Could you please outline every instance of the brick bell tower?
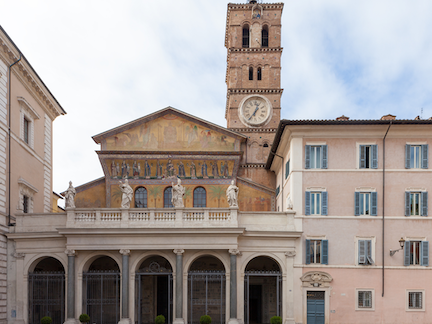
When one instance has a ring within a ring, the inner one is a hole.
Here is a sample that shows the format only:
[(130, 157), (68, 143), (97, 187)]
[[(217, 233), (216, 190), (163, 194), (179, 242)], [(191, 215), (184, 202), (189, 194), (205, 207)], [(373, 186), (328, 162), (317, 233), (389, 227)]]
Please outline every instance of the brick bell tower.
[(228, 4), (225, 44), (227, 51), (227, 71), (226, 75), (227, 91), (226, 116), (228, 128), (248, 136), (242, 168), (244, 172), (242, 176), (251, 180), (273, 188), (275, 184), (263, 183), (263, 176), (270, 176), (264, 168), (276, 130), (280, 120), (281, 98), (282, 93), (281, 84), (281, 57), (282, 53), (281, 40), (281, 17), (283, 9), (283, 3), (266, 4), (251, 0), (244, 4)]

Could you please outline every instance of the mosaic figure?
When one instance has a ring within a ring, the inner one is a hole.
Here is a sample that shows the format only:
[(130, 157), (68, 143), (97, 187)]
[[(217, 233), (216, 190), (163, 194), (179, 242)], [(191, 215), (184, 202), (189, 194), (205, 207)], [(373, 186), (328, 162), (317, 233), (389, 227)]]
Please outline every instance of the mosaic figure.
[(214, 178), (217, 179), (219, 178), (218, 166), (217, 161), (213, 161), (215, 162), (209, 162), (211, 163), (212, 173)]
[(204, 161), (201, 167), (201, 172), (202, 176), (204, 179), (208, 179), (207, 169), (207, 165), (205, 161)]
[(190, 171), (191, 179), (197, 179), (196, 172), (196, 166), (194, 162), (192, 161), (191, 160)]
[(150, 179), (151, 175), (151, 167), (147, 160), (145, 160), (144, 167), (144, 175), (146, 179)]
[(182, 161), (180, 161), (178, 167), (178, 175), (180, 178), (184, 178), (185, 176), (185, 169), (184, 165)]
[(175, 171), (174, 166), (171, 159), (169, 159), (166, 167), (166, 175), (169, 179), (170, 178), (175, 176)]
[(112, 161), (111, 168), (111, 176), (113, 177), (117, 177), (117, 170), (116, 165), (114, 161)]

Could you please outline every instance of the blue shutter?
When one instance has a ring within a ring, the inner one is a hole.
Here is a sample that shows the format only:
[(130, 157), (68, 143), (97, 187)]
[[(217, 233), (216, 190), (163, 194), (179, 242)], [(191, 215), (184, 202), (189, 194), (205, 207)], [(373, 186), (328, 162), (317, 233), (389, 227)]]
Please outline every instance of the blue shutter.
[(310, 215), (310, 207), (311, 195), (309, 191), (306, 191), (305, 194), (305, 215)]
[(305, 169), (310, 169), (310, 158), (311, 146), (309, 145), (305, 145)]
[(366, 262), (366, 240), (358, 240), (358, 263), (361, 264), (365, 264)]
[(285, 167), (285, 179), (287, 179), (289, 172), (289, 161), (287, 161)]
[(322, 240), (322, 254), (321, 263), (324, 264), (328, 265), (328, 240)]
[(373, 169), (377, 169), (378, 167), (378, 145), (371, 145), (372, 164), (371, 167)]
[(360, 192), (355, 192), (355, 216), (359, 216), (360, 214)]
[(408, 192), (405, 192), (405, 216), (409, 216), (411, 215), (410, 204), (410, 192), (406, 191)]
[(327, 169), (328, 167), (328, 147), (327, 145), (323, 145), (321, 146), (322, 152), (322, 159), (321, 163), (322, 169)]
[(410, 264), (410, 241), (405, 241), (404, 248), (404, 266), (409, 266)]
[(365, 145), (361, 145), (359, 146), (360, 152), (360, 161), (359, 168), (364, 168), (366, 167), (365, 156), (366, 156), (365, 151)]
[(372, 240), (366, 240), (366, 251), (367, 263), (372, 265), (373, 263), (374, 265), (374, 260), (372, 258)]
[(324, 192), (321, 193), (322, 200), (322, 204), (321, 215), (328, 215), (328, 193), (324, 191)]
[(306, 247), (305, 245), (306, 254), (305, 252), (306, 257), (305, 264), (310, 264), (310, 240), (306, 239), (306, 245), (305, 243)]
[(406, 169), (410, 169), (411, 167), (411, 158), (410, 160), (411, 154), (411, 145), (407, 144), (406, 143), (405, 156), (405, 167)]
[(421, 145), (421, 149), (422, 153), (421, 152), (422, 159), (421, 168), (426, 169), (428, 168), (428, 146), (427, 144), (425, 145)]
[(424, 266), (428, 266), (429, 264), (429, 242), (427, 241), (422, 241), (421, 244), (421, 265)]
[(421, 216), (428, 216), (428, 192), (421, 192)]
[(371, 192), (371, 216), (377, 216), (377, 192)]

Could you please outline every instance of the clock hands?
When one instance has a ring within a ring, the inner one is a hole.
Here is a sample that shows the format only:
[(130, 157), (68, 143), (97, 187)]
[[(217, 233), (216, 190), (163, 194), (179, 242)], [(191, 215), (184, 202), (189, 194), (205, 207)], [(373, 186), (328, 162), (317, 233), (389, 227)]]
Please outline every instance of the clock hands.
[(256, 105), (256, 108), (251, 116), (248, 120), (249, 120), (253, 117), (254, 117), (259, 108), (259, 105)]

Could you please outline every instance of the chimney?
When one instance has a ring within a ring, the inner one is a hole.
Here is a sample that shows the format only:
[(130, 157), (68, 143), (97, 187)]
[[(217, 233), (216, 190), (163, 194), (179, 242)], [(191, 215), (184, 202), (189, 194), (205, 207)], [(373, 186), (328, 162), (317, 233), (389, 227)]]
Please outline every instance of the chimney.
[(347, 117), (343, 115), (341, 116), (336, 118), (337, 121), (345, 121), (349, 120), (349, 117)]
[(389, 115), (385, 115), (381, 117), (381, 120), (395, 120), (396, 118), (396, 116), (395, 115), (387, 114)]

